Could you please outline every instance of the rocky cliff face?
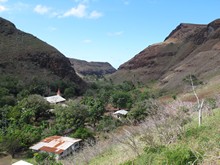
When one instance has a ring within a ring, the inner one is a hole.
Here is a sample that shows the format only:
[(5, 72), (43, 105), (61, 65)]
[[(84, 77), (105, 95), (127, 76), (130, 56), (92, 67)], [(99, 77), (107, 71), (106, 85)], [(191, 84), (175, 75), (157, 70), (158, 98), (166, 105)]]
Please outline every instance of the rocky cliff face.
[[(155, 80), (159, 82), (161, 86), (167, 88), (172, 89), (182, 85), (182, 81), (184, 77), (190, 74), (196, 75), (202, 79), (219, 74), (220, 70), (219, 61), (220, 63), (220, 19), (219, 19), (212, 22), (207, 25), (187, 24), (181, 24), (174, 29), (166, 39), (162, 42), (157, 44), (151, 45), (132, 58), (132, 59), (125, 63), (120, 66), (118, 71), (113, 74), (111, 78), (116, 82), (127, 80), (138, 82), (146, 83), (150, 81)], [(118, 78), (120, 75), (120, 79)]]
[(23, 80), (28, 81), (34, 77), (47, 81), (66, 80), (74, 82), (78, 87), (82, 89), (86, 86), (85, 82), (80, 79), (76, 74), (74, 69), (72, 68), (68, 58), (67, 58), (55, 48), (42, 41), (36, 37), (30, 34), (21, 31), (16, 28), (14, 24), (0, 17), (0, 72), (1, 76), (4, 75), (8, 75), (15, 76)]
[(83, 75), (83, 76), (90, 75), (95, 75), (99, 77), (103, 76), (107, 74), (111, 74), (115, 72), (117, 70), (108, 63), (106, 62), (89, 62), (82, 60), (80, 60), (71, 58), (69, 59), (72, 65), (72, 66), (76, 71), (77, 72)]

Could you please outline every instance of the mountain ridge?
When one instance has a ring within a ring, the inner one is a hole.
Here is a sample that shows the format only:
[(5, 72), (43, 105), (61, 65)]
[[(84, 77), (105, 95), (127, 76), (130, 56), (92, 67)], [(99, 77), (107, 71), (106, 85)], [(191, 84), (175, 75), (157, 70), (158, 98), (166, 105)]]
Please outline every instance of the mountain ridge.
[(84, 76), (89, 75), (95, 75), (99, 77), (101, 77), (107, 74), (111, 74), (115, 72), (116, 70), (110, 63), (106, 62), (93, 62), (95, 61), (90, 62), (83, 60), (81, 60), (73, 58), (69, 58), (70, 61), (72, 66), (76, 71)]
[(80, 91), (85, 90), (86, 84), (81, 78), (77, 76), (68, 59), (60, 52), (57, 49), (43, 41), (32, 35), (33, 34), (26, 33), (16, 28), (16, 26), (11, 22), (5, 19), (0, 17), (0, 60), (1, 58), (0, 65), (0, 70), (1, 76), (9, 76), (16, 77), (20, 80), (22, 80), (25, 82), (30, 82), (34, 78), (44, 81), (48, 81), (65, 80), (73, 82)]
[[(220, 19), (217, 19), (206, 25), (196, 24), (180, 24), (167, 36), (163, 42), (151, 45), (146, 48), (129, 60), (123, 64), (119, 66), (119, 69), (111, 77), (112, 80), (117, 83), (125, 81), (133, 81), (135, 84), (140, 82), (145, 84), (153, 81), (157, 81), (159, 85), (163, 88), (169, 89), (181, 88), (182, 81), (186, 76), (190, 74), (194, 74), (200, 78), (204, 80), (208, 77), (212, 75), (213, 76), (220, 72), (220, 68), (216, 62), (216, 61), (220, 61), (220, 23)], [(119, 80), (119, 75), (121, 75)]]

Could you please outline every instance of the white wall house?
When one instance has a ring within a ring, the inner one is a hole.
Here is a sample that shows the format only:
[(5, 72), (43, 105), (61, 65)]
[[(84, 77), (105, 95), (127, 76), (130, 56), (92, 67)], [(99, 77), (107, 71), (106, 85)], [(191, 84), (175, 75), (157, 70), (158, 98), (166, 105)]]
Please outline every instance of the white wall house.
[(58, 136), (52, 136), (44, 139), (38, 143), (30, 147), (30, 149), (41, 152), (45, 152), (54, 154), (56, 157), (56, 159), (60, 159), (65, 157), (73, 152), (79, 148), (79, 143), (81, 140), (82, 139), (77, 139), (68, 137)]
[(45, 101), (46, 100), (51, 104), (55, 104), (62, 103), (66, 101), (66, 99), (62, 97), (59, 89), (58, 88), (57, 95), (45, 97)]
[(55, 104), (62, 103), (66, 101), (66, 99), (59, 95), (55, 95), (53, 96), (49, 96), (44, 98), (51, 104)]

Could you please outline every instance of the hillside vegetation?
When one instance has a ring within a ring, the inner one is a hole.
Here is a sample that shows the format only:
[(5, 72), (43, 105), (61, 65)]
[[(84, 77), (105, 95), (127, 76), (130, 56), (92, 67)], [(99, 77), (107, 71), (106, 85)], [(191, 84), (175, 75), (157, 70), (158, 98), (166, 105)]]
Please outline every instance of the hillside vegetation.
[(110, 77), (114, 82), (118, 83), (122, 82), (126, 80), (135, 83), (142, 83), (146, 84), (153, 81), (157, 83), (159, 87), (170, 91), (175, 89), (180, 91), (183, 90), (181, 83), (184, 78), (189, 74), (193, 74), (204, 82), (208, 82), (210, 78), (214, 77), (220, 73), (219, 63), (220, 51), (220, 24), (220, 20), (218, 19), (206, 25), (190, 24), (182, 23), (175, 28), (168, 36), (163, 42), (151, 45), (146, 48), (139, 53), (131, 59), (123, 64), (119, 67), (118, 71), (111, 75)]
[[(68, 160), (66, 164), (70, 163), (83, 164), (87, 162), (92, 165), (98, 164), (109, 165), (109, 164), (116, 165), (143, 165), (173, 164), (177, 165), (188, 164), (220, 164), (220, 146), (219, 142), (220, 138), (219, 126), (220, 122), (219, 118), (220, 116), (220, 109), (216, 109), (210, 112), (206, 110), (203, 115), (203, 124), (199, 128), (198, 124), (197, 113), (194, 112), (192, 116), (187, 113), (185, 107), (180, 106), (178, 110), (177, 114), (162, 114), (149, 118), (144, 122), (137, 126), (124, 127), (120, 132), (117, 132), (110, 135), (110, 140), (102, 142), (91, 148), (87, 148), (80, 154), (75, 157)], [(168, 115), (168, 118), (164, 117)]]
[[(220, 21), (216, 20), (207, 25), (181, 24), (169, 35), (163, 43), (150, 46), (126, 63), (122, 65), (118, 71), (108, 78), (102, 77), (86, 83), (78, 77), (67, 58), (54, 48), (31, 35), (20, 31), (9, 21), (0, 18), (0, 140), (0, 151), (4, 157), (8, 153), (12, 156), (13, 161), (21, 159), (40, 165), (99, 164), (103, 165), (111, 164), (120, 165), (171, 164), (179, 165), (186, 164), (220, 164), (220, 132), (219, 128), (220, 120), (219, 99), (219, 51)], [(53, 153), (36, 153), (28, 148), (34, 144), (47, 137), (55, 135), (64, 136), (83, 139), (81, 149), (73, 152), (69, 156), (57, 161)], [(56, 91), (68, 100), (63, 104), (50, 104), (46, 101), (45, 96), (54, 95)], [(198, 127), (198, 100), (202, 101), (203, 123)], [(121, 109), (124, 113), (119, 115), (114, 112)]]
[(72, 67), (68, 59), (56, 49), (48, 44), (42, 41), (36, 37), (30, 34), (18, 30), (14, 24), (0, 17), (0, 79), (11, 78), (15, 79), (20, 82), (20, 84), (24, 86), (26, 85), (28, 86), (37, 81), (43, 84), (48, 84), (43, 86), (46, 88), (52, 84), (57, 81), (62, 81), (65, 83), (71, 82), (75, 87), (79, 94), (85, 89), (86, 85), (84, 81), (76, 75), (75, 71)]

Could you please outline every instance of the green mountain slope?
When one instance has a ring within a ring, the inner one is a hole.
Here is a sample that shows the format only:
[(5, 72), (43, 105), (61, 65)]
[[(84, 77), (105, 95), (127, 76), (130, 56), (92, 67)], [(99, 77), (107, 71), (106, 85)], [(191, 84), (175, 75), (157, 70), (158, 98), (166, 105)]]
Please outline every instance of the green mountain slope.
[(48, 44), (42, 41), (36, 37), (30, 34), (21, 31), (16, 28), (14, 24), (0, 17), (0, 78), (4, 76), (8, 76), (15, 77), (20, 80), (26, 83), (30, 83), (34, 79), (50, 83), (58, 80), (70, 81), (76, 85), (79, 90), (83, 90), (86, 86), (85, 82), (80, 79), (76, 74), (69, 61), (65, 56), (56, 49)]

